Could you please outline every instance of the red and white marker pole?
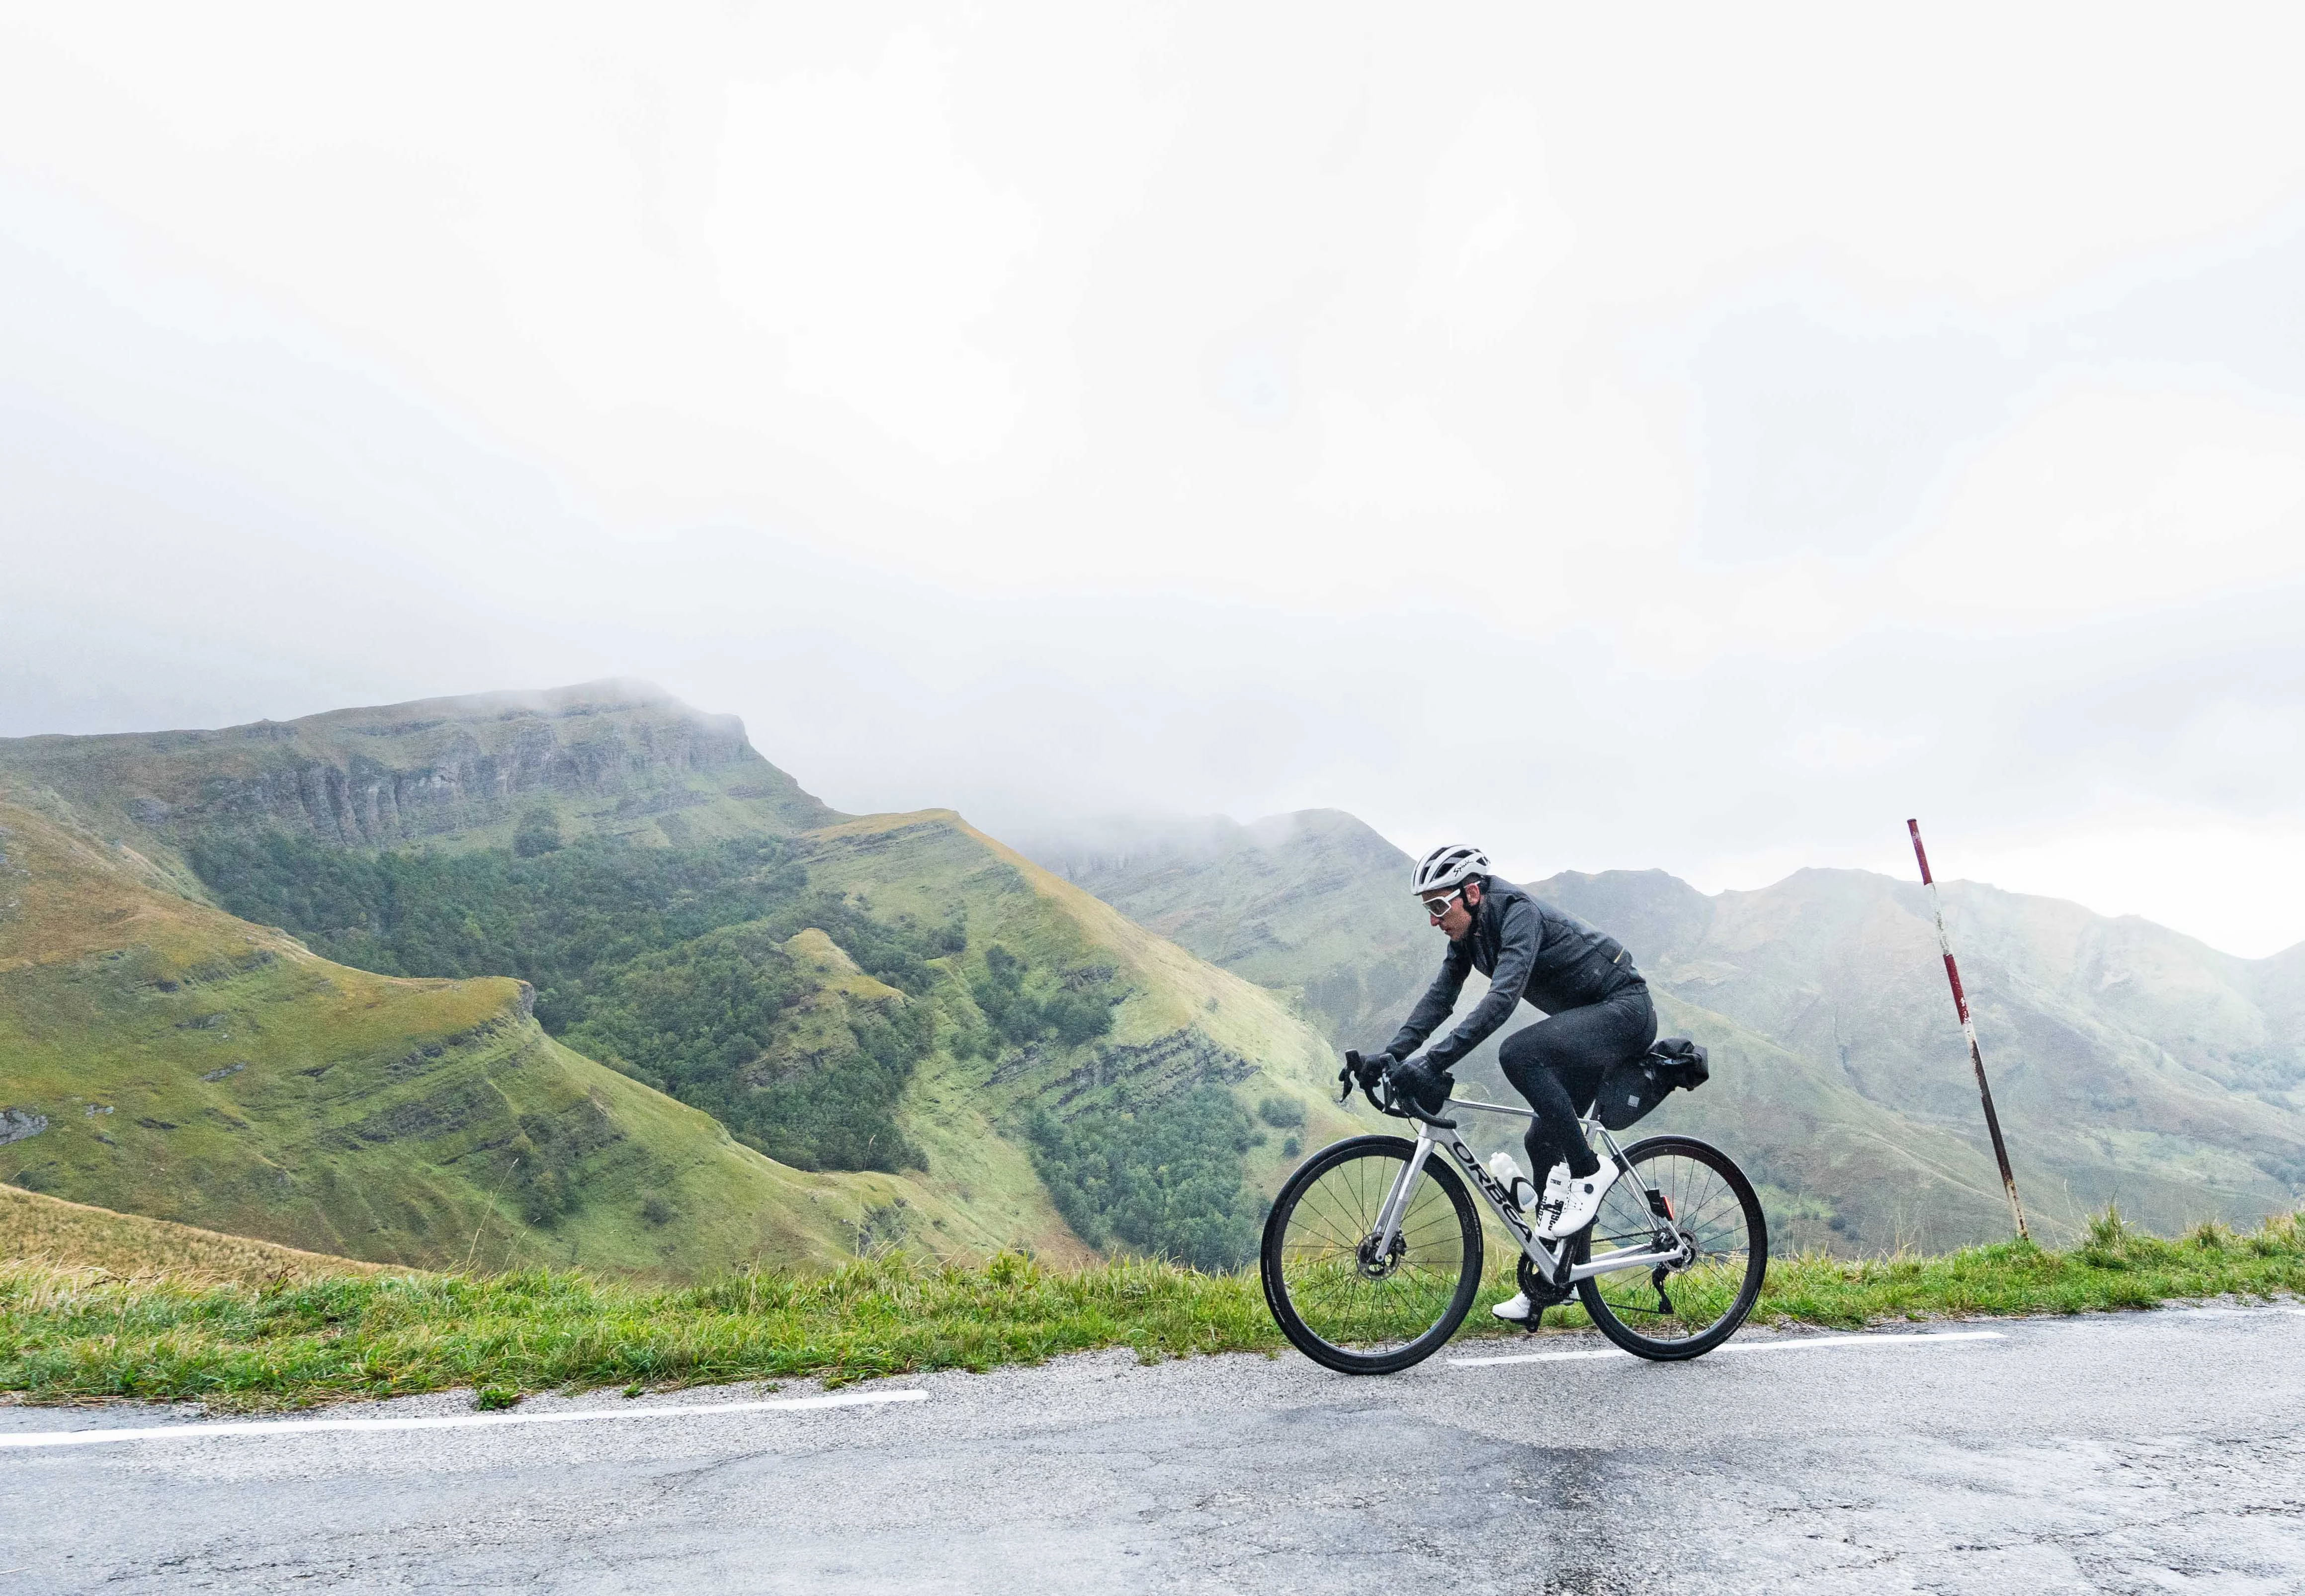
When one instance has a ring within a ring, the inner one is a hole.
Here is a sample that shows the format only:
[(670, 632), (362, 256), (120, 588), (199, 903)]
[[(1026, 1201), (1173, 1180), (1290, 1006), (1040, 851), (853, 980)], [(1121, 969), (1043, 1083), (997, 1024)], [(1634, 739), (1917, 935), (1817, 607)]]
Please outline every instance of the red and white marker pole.
[(1944, 921), (1941, 901), (1919, 835), (1917, 819), (1909, 819), (1909, 828), (1924, 884), (1928, 887), (1943, 956), (1958, 1015), (1974, 1069), (1986, 1123), (2017, 1235), (2030, 1240), (1988, 1083), (1972, 1019)]

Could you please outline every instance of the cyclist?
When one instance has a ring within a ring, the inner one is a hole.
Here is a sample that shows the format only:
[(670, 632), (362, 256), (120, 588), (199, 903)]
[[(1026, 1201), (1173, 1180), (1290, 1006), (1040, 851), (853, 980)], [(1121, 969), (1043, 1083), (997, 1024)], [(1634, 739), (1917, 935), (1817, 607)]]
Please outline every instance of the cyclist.
[[(1641, 1057), (1654, 1040), (1657, 1021), (1647, 987), (1620, 943), (1493, 875), (1485, 854), (1461, 843), (1434, 849), (1416, 866), (1411, 884), (1432, 921), (1450, 940), (1441, 972), (1382, 1053), (1363, 1061), (1364, 1083), (1382, 1074), (1424, 1112), (1437, 1112), (1454, 1088), (1450, 1068), (1507, 1021), (1524, 1000), (1548, 1016), (1505, 1039), (1498, 1055), (1505, 1075), (1537, 1113), (1525, 1141), (1532, 1171), (1551, 1170), (1535, 1207), (1538, 1234), (1550, 1241), (1574, 1235), (1593, 1220), (1618, 1170), (1603, 1170), (1578, 1123), (1610, 1066)], [(1489, 990), (1463, 1022), (1416, 1058), (1409, 1057), (1450, 1014), (1470, 969), (1488, 976)], [(1526, 1322), (1532, 1306), (1524, 1293), (1492, 1310), (1501, 1319)]]

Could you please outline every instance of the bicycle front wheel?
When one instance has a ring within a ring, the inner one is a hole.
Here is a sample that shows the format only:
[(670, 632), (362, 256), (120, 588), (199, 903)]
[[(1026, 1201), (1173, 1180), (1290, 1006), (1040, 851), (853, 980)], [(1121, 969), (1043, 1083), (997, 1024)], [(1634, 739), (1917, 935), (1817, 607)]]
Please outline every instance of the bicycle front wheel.
[[(1605, 1263), (1614, 1252), (1652, 1252), (1680, 1246), (1680, 1262), (1601, 1273), (1578, 1282), (1578, 1295), (1590, 1319), (1612, 1342), (1638, 1356), (1663, 1361), (1694, 1358), (1722, 1344), (1741, 1325), (1762, 1288), (1767, 1260), (1766, 1227), (1759, 1200), (1748, 1180), (1725, 1153), (1695, 1138), (1660, 1135), (1625, 1150), (1631, 1174), (1619, 1176), (1591, 1227), (1577, 1239), (1575, 1261)], [(1663, 1196), (1670, 1217), (1654, 1213), (1647, 1194), (1653, 1189)]]
[(1431, 1156), (1405, 1198), (1398, 1236), (1388, 1248), (1377, 1232), (1384, 1203), (1414, 1154), (1416, 1143), (1402, 1138), (1371, 1134), (1336, 1143), (1309, 1159), (1284, 1184), (1265, 1225), (1260, 1262), (1267, 1303), (1284, 1335), (1305, 1354), (1331, 1370), (1356, 1374), (1388, 1373), (1410, 1366), (1448, 1341), (1467, 1312), (1479, 1286), (1483, 1263), (1483, 1232), (1471, 1197), (1439, 1154)]

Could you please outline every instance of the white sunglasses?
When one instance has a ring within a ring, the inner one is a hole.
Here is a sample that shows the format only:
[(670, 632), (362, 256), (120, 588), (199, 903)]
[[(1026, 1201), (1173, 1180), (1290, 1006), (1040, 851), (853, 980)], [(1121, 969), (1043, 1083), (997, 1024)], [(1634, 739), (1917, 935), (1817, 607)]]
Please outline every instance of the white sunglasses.
[(1422, 901), (1430, 917), (1435, 923), (1446, 914), (1451, 903), (1462, 896), (1464, 889), (1461, 886), (1437, 897), (1425, 899)]

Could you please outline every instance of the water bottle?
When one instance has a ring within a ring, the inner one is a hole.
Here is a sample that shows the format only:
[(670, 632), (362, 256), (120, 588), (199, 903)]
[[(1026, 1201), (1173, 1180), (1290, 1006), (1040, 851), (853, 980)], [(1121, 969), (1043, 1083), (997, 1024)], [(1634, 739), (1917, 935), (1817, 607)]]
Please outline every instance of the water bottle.
[(1535, 1188), (1508, 1151), (1501, 1150), (1488, 1162), (1487, 1170), (1494, 1180), (1510, 1193), (1511, 1201), (1516, 1207), (1525, 1210), (1530, 1208), (1537, 1195)]

